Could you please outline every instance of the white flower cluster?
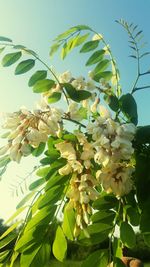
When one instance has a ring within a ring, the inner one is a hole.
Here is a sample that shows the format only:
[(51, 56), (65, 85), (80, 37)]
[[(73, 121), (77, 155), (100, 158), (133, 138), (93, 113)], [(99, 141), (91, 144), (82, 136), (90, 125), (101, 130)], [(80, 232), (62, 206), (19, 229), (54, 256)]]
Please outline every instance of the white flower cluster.
[(50, 107), (46, 110), (36, 110), (32, 112), (25, 109), (23, 109), (17, 112), (7, 115), (6, 121), (2, 128), (8, 129), (9, 133), (7, 137), (8, 141), (8, 144), (0, 149), (0, 154), (9, 153), (10, 159), (15, 161), (19, 163), (22, 156), (28, 156), (31, 152), (31, 147), (35, 148), (38, 147), (41, 142), (46, 142), (48, 138), (48, 135), (59, 136), (61, 132), (61, 116), (62, 114), (60, 110)]
[(113, 192), (118, 196), (120, 196), (128, 193), (132, 188), (131, 176), (135, 168), (131, 167), (130, 160), (134, 151), (132, 144), (132, 140), (133, 140), (136, 128), (133, 123), (129, 123), (121, 124), (115, 121), (110, 117), (108, 111), (106, 116), (106, 113), (96, 119), (94, 123), (90, 123), (87, 127), (87, 132), (92, 135), (93, 142), (93, 146), (95, 149), (95, 153), (94, 158), (95, 162), (101, 166), (101, 170), (98, 171), (96, 175), (100, 183), (102, 183), (104, 189), (108, 192)]

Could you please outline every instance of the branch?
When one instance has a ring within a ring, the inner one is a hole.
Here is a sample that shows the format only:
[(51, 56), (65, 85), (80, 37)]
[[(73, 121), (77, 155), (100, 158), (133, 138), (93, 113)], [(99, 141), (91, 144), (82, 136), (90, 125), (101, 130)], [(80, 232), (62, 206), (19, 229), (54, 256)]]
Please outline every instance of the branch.
[(132, 92), (133, 93), (136, 91), (143, 89), (145, 89), (150, 88), (150, 85), (147, 86), (137, 87), (136, 86)]

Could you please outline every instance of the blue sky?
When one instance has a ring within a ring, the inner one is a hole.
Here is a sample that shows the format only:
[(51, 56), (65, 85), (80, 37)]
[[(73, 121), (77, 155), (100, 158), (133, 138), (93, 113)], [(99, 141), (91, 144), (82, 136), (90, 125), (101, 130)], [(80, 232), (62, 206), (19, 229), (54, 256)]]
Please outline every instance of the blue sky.
[[(57, 55), (52, 61), (48, 55), (50, 46), (53, 40), (58, 34), (75, 25), (80, 24), (86, 24), (92, 27), (98, 32), (103, 34), (106, 40), (110, 45), (114, 56), (118, 64), (121, 74), (121, 81), (124, 92), (129, 92), (136, 71), (134, 61), (128, 57), (130, 51), (128, 47), (127, 36), (123, 29), (114, 20), (122, 18), (129, 22), (133, 22), (138, 25), (144, 32), (144, 39), (148, 44), (147, 49), (150, 48), (149, 18), (150, 2), (149, 0), (87, 0), (28, 0), (24, 1), (16, 0), (0, 0), (1, 11), (0, 22), (0, 35), (10, 37), (17, 44), (23, 44), (30, 48), (35, 50), (50, 66), (52, 65), (59, 73), (69, 69), (76, 75), (82, 75), (83, 65), (77, 52), (69, 55), (68, 59), (62, 62)], [(5, 69), (0, 66), (0, 112), (5, 111), (13, 111), (18, 110), (20, 106), (25, 105), (31, 109), (38, 96), (32, 93), (31, 89), (27, 87), (27, 82), (32, 72), (24, 75), (15, 77), (13, 73), (14, 67)], [(138, 104), (139, 116), (139, 124), (150, 124), (149, 112), (150, 88), (134, 94)], [(12, 199), (8, 197), (7, 186), (12, 177), (8, 174), (7, 180), (7, 184), (2, 181), (1, 186), (2, 190), (6, 194), (1, 194), (2, 202)], [(15, 206), (15, 200), (13, 205), (6, 205), (6, 209), (1, 211), (4, 218)], [(150, 68), (150, 55), (143, 62), (144, 71)], [(150, 84), (150, 75), (144, 81)], [(17, 164), (14, 169), (18, 170)], [(24, 169), (28, 165), (24, 165)]]

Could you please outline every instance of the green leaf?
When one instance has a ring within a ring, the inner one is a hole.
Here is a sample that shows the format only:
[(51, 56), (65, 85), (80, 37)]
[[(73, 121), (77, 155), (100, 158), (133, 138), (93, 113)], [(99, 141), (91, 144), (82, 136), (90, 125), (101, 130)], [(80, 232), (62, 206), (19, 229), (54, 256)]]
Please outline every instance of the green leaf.
[(39, 243), (39, 245), (41, 244), (47, 230), (47, 227), (44, 225), (37, 225), (37, 226), (32, 228), (24, 233), (22, 235), (18, 241), (17, 242), (15, 247), (15, 251), (21, 252), (25, 251), (29, 249), (35, 244), (38, 246)]
[(97, 62), (102, 61), (103, 57), (105, 53), (105, 50), (101, 49), (103, 50), (99, 50), (93, 53), (91, 57), (90, 57), (86, 63), (86, 66), (90, 66), (97, 63)]
[(73, 241), (74, 239), (73, 230), (74, 232), (75, 222), (75, 214), (72, 207), (71, 209), (69, 206), (69, 205), (65, 207), (64, 216), (62, 227), (64, 233), (67, 238)]
[(106, 69), (110, 64), (110, 60), (106, 59), (105, 59), (101, 61), (96, 65), (96, 66), (93, 72), (94, 72), (95, 75), (100, 72), (103, 72), (105, 69), (106, 71)]
[(113, 255), (114, 255), (119, 258), (121, 258), (123, 255), (122, 247), (122, 243), (120, 239), (116, 237), (115, 236), (112, 244), (113, 250)]
[(89, 33), (86, 34), (81, 36), (79, 35), (76, 36), (73, 41), (72, 44), (71, 48), (73, 49), (74, 48), (81, 45), (81, 44), (85, 42), (89, 35)]
[(140, 220), (140, 216), (137, 209), (134, 207), (129, 206), (126, 211), (127, 215), (128, 218), (130, 223), (134, 226), (139, 226)]
[(122, 95), (119, 101), (120, 103), (120, 108), (123, 113), (130, 121), (136, 125), (137, 125), (138, 121), (137, 109), (137, 105), (135, 101), (135, 100), (132, 95), (128, 93), (129, 94)]
[(118, 98), (114, 95), (105, 95), (104, 98), (106, 102), (113, 111), (117, 112), (119, 108), (119, 102)]
[(4, 42), (2, 41), (7, 42), (11, 42), (13, 41), (9, 38), (2, 36), (0, 36), (0, 42)]
[(18, 208), (14, 214), (6, 221), (6, 225), (7, 224), (12, 221), (21, 213), (28, 207), (26, 206)]
[(56, 259), (62, 262), (65, 258), (66, 256), (67, 246), (67, 242), (65, 238), (64, 234), (61, 227), (59, 225), (56, 232), (55, 241), (54, 239), (53, 248), (52, 246), (53, 253)]
[(18, 234), (16, 233), (10, 233), (10, 234), (0, 241), (0, 250), (6, 246), (10, 243), (16, 238), (17, 238)]
[(93, 223), (93, 224), (88, 226), (87, 229), (87, 231), (90, 235), (103, 232), (107, 230), (108, 230), (112, 229), (112, 225), (99, 222), (97, 223)]
[(0, 158), (0, 168), (7, 166), (7, 164), (11, 161), (8, 155), (6, 155)]
[(102, 221), (104, 224), (106, 220), (106, 223), (109, 223), (110, 221), (110, 225), (112, 223), (115, 217), (115, 213), (114, 212), (109, 210), (105, 211), (101, 210), (102, 211), (99, 211), (93, 214), (91, 217), (92, 222), (98, 222)]
[(6, 46), (0, 48), (0, 54), (4, 51), (5, 47)]
[(48, 103), (51, 103), (49, 104), (57, 102), (61, 99), (61, 93), (59, 92), (55, 92), (51, 94), (48, 98)]
[(0, 252), (0, 263), (5, 263), (3, 262), (7, 261), (7, 259), (11, 251), (9, 250), (5, 250), (7, 251)]
[(39, 203), (38, 208), (41, 209), (45, 206), (48, 205), (52, 205), (57, 202), (60, 198), (63, 192), (64, 188), (64, 186), (57, 185), (51, 188), (43, 194), (43, 197)]
[(80, 233), (82, 234), (79, 236), (79, 243), (82, 245), (87, 246), (91, 246), (102, 243), (104, 241), (108, 239), (108, 235), (110, 234), (110, 230), (111, 229), (107, 230), (97, 234), (97, 233), (90, 235), (90, 236), (88, 239), (86, 234), (85, 236), (84, 233)]
[(126, 266), (120, 258), (115, 257), (114, 260), (114, 267), (125, 267)]
[(41, 142), (37, 148), (36, 148), (32, 151), (32, 155), (36, 157), (40, 156), (44, 151), (46, 144), (42, 142)]
[(27, 59), (29, 60), (25, 60), (19, 63), (16, 68), (15, 71), (15, 75), (19, 75), (27, 72), (33, 68), (35, 64), (35, 60), (31, 59)]
[(62, 48), (61, 53), (61, 59), (65, 59), (65, 58), (67, 55), (68, 51), (68, 47), (67, 42), (65, 42)]
[(50, 177), (45, 187), (45, 191), (47, 191), (54, 186), (59, 185), (63, 185), (69, 178), (70, 180), (70, 176), (68, 175), (64, 176), (56, 174), (58, 173), (56, 172), (55, 174)]
[(20, 266), (23, 267), (30, 267), (32, 262), (33, 261), (35, 257), (38, 253), (41, 247), (41, 246), (34, 245), (29, 251), (26, 251), (21, 254), (20, 261)]
[(66, 38), (67, 37), (72, 33), (77, 31), (78, 30), (74, 27), (72, 28), (71, 28), (64, 32), (60, 34), (59, 34), (55, 40), (55, 41), (59, 41)]
[(42, 178), (46, 177), (50, 170), (50, 166), (48, 167), (39, 168), (36, 173), (37, 176), (42, 177), (44, 177)]
[(145, 208), (142, 213), (141, 216), (140, 225), (140, 229), (142, 233), (150, 233), (150, 226), (149, 222), (150, 218), (150, 213), (149, 215), (148, 209)]
[(91, 97), (91, 93), (85, 90), (77, 91), (72, 85), (68, 83), (65, 83), (63, 84), (67, 93), (71, 99), (77, 102), (79, 102), (88, 98)]
[(108, 252), (103, 250), (98, 250), (90, 254), (87, 258), (88, 259), (85, 259), (81, 265), (81, 267), (92, 267), (90, 266), (99, 267), (107, 267), (108, 265)]
[(45, 225), (45, 226), (49, 224), (49, 223), (52, 219), (56, 210), (57, 206), (53, 205), (54, 206), (51, 205), (47, 206), (38, 211), (31, 219), (27, 224), (25, 230), (24, 234), (33, 228), (37, 226), (43, 224), (41, 225)]
[(37, 188), (45, 183), (45, 179), (41, 178), (37, 180), (30, 184), (29, 189), (31, 191)]
[(3, 67), (7, 67), (10, 66), (20, 59), (20, 58), (22, 54), (21, 52), (17, 52), (15, 53), (11, 53), (7, 54), (3, 57), (2, 62)]
[(120, 236), (121, 240), (125, 246), (130, 247), (128, 248), (133, 248), (135, 246), (136, 242), (136, 238), (135, 233), (133, 229), (130, 224), (127, 223), (127, 222), (123, 222), (121, 223), (120, 232)]
[(16, 208), (19, 209), (21, 207), (32, 198), (35, 193), (36, 192), (31, 192), (25, 196), (19, 203)]
[(102, 210), (106, 210), (114, 208), (118, 206), (118, 202), (119, 203), (117, 198), (111, 195), (110, 196), (108, 195), (104, 195), (106, 196), (102, 196), (95, 201), (93, 203), (93, 208), (96, 209)]
[(143, 126), (137, 127), (136, 136), (135, 134), (135, 139), (138, 144), (144, 144), (149, 143), (150, 145), (150, 125), (145, 125), (147, 126)]
[(21, 222), (22, 221), (18, 221), (12, 225), (0, 236), (0, 240), (4, 238), (5, 237), (15, 229), (17, 228), (17, 227)]
[(80, 53), (84, 53), (89, 52), (97, 48), (99, 44), (99, 40), (93, 40), (95, 41), (90, 41), (85, 43), (82, 47), (80, 51)]
[[(85, 25), (76, 25), (78, 26), (74, 26), (73, 29), (76, 29), (77, 31), (86, 30), (91, 30), (91, 28), (89, 26)], [(71, 29), (72, 29), (72, 28), (71, 28)]]
[(48, 79), (45, 79), (37, 81), (33, 88), (33, 92), (36, 93), (40, 93), (48, 91), (55, 85), (55, 81)]
[(30, 78), (28, 84), (29, 87), (34, 86), (37, 81), (45, 79), (47, 75), (47, 71), (43, 70), (38, 70), (40, 71), (36, 71)]
[(150, 247), (150, 233), (147, 233), (143, 235), (145, 244)]
[(50, 258), (51, 249), (49, 237), (47, 237), (42, 244), (39, 251), (38, 252), (35, 257), (30, 267), (44, 266), (43, 267), (49, 266), (49, 262)]
[(54, 43), (50, 48), (50, 53), (49, 54), (51, 58), (58, 50), (61, 44), (57, 43)]
[(92, 75), (92, 79), (96, 81), (97, 82), (99, 82), (101, 78), (102, 79), (103, 79), (107, 81), (111, 80), (111, 79), (113, 75), (111, 71), (105, 71), (103, 72), (99, 72), (95, 74)]

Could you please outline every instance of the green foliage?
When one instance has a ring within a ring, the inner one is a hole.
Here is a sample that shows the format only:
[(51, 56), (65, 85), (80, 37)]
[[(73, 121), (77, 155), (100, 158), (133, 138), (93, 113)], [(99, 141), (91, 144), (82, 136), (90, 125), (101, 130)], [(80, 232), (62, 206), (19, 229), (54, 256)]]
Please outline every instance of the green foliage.
[(69, 97), (73, 100), (77, 102), (79, 102), (83, 100), (88, 99), (91, 95), (91, 93), (85, 90), (83, 90), (77, 91), (71, 84), (67, 83), (66, 84), (65, 82), (64, 87)]
[[(54, 120), (50, 118), (50, 124), (47, 123), (42, 135), (47, 137), (48, 142), (41, 142), (37, 148), (32, 147), (32, 142), (27, 138), (19, 142), (19, 147), (15, 150), (11, 149), (15, 142), (10, 132), (2, 136), (9, 139), (9, 147), (1, 147), (0, 152), (4, 155), (0, 159), (0, 176), (4, 173), (8, 164), (13, 158), (15, 153), (19, 153), (23, 157), (22, 146), (23, 141), (28, 146), (30, 155), (39, 158), (40, 165), (36, 173), (36, 177), (29, 187), (30, 192), (18, 203), (16, 212), (8, 219), (7, 223), (11, 222), (27, 209), (25, 219), (16, 221), (4, 231), (0, 239), (0, 263), (10, 263), (10, 267), (14, 267), (14, 263), (19, 259), (20, 267), (29, 267), (46, 266), (50, 259), (52, 250), (53, 255), (58, 261), (63, 262), (67, 255), (67, 248), (69, 243), (84, 247), (86, 251), (92, 247), (90, 253), (82, 263), (82, 267), (94, 266), (99, 267), (107, 267), (109, 262), (113, 259), (115, 267), (123, 267), (124, 265), (121, 260), (123, 247), (135, 249), (137, 240), (133, 227), (139, 226), (145, 242), (150, 247), (150, 228), (149, 224), (150, 218), (149, 212), (150, 198), (150, 191), (149, 187), (150, 181), (150, 126), (138, 126), (133, 142), (130, 130), (125, 132), (134, 151), (132, 158), (128, 160), (128, 152), (124, 143), (125, 138), (119, 133), (115, 139), (116, 125), (121, 125), (130, 122), (137, 125), (138, 121), (137, 105), (133, 96), (135, 91), (149, 87), (150, 86), (137, 87), (138, 79), (150, 72), (141, 73), (140, 59), (144, 57), (150, 52), (141, 52), (139, 45), (143, 33), (134, 25), (121, 20), (117, 22), (128, 31), (130, 46), (132, 52), (131, 57), (137, 60), (138, 73), (132, 88), (131, 93), (121, 94), (121, 87), (119, 83), (119, 71), (111, 51), (102, 35), (98, 34), (91, 28), (85, 25), (78, 25), (71, 28), (57, 37), (50, 49), (50, 57), (54, 55), (60, 48), (61, 58), (65, 59), (72, 50), (80, 46), (79, 52), (87, 54), (85, 66), (92, 68), (90, 75), (91, 88), (83, 77), (83, 87), (87, 90), (77, 90), (73, 85), (74, 77), (68, 78), (69, 82), (60, 82), (59, 77), (34, 51), (22, 45), (13, 44), (11, 39), (1, 36), (0, 43), (0, 52), (4, 53), (8, 43), (12, 51), (4, 55), (2, 59), (3, 68), (13, 65), (23, 56), (30, 55), (31, 59), (26, 58), (18, 64), (14, 71), (16, 75), (24, 74), (32, 69), (37, 61), (44, 66), (44, 69), (36, 70), (29, 79), (28, 86), (32, 88), (34, 93), (43, 94), (48, 103), (41, 113), (47, 116), (46, 109), (52, 112), (51, 104), (58, 102), (64, 95), (69, 109), (57, 120), (57, 114), (53, 114)], [(108, 161), (111, 165), (111, 156), (119, 155), (121, 149), (125, 151), (125, 158), (116, 159), (115, 163), (119, 167), (113, 172), (112, 182), (107, 189), (107, 180), (110, 174), (109, 166), (103, 162), (104, 153), (100, 154), (101, 162), (97, 163), (94, 156), (96, 152), (96, 139), (93, 135), (100, 135), (102, 139), (108, 129), (107, 138), (100, 141), (99, 148), (103, 147), (104, 152), (108, 153)], [(118, 186), (129, 178), (123, 172), (122, 164), (127, 167), (135, 167), (135, 171), (132, 175), (131, 182), (134, 186), (131, 191), (124, 196), (120, 193), (107, 193), (113, 191), (113, 186)], [(106, 118), (108, 114), (103, 115), (98, 111), (101, 94), (112, 113), (112, 119)], [(31, 112), (30, 115), (34, 117), (33, 123), (35, 130), (40, 132), (38, 121), (46, 123), (44, 118)], [(107, 166), (109, 175), (105, 179), (106, 184), (95, 178)], [(73, 133), (73, 128), (69, 131), (63, 128), (65, 119), (77, 125), (77, 131)], [(114, 137), (118, 150), (107, 148), (107, 141), (111, 142)], [(105, 122), (103, 131), (98, 133), (96, 124), (103, 124), (103, 118)], [(89, 133), (86, 127), (89, 122), (94, 124), (93, 133)], [(120, 239), (114, 236), (116, 226), (120, 226)], [(70, 104), (78, 103), (78, 110), (70, 110)], [(106, 250), (99, 248), (104, 241), (108, 241)], [(50, 137), (48, 127), (53, 131), (56, 126), (55, 134)], [(59, 151), (55, 145), (59, 143), (63, 146)], [(27, 115), (19, 112), (20, 120)], [(58, 219), (63, 213), (63, 219), (58, 223)], [(12, 250), (8, 247), (16, 241)], [(17, 128), (23, 134), (22, 128)], [(69, 151), (65, 151), (65, 144)], [(107, 130), (106, 123), (110, 124)], [(29, 131), (27, 125), (25, 132)], [(86, 120), (84, 125), (81, 120)], [(93, 38), (92, 34), (97, 35)], [(59, 85), (59, 91), (56, 90)], [(92, 108), (96, 110), (91, 112)], [(76, 119), (79, 115), (80, 119)]]
[(52, 80), (48, 79), (41, 79), (43, 80), (39, 80), (34, 84), (33, 88), (33, 92), (36, 93), (40, 93), (49, 91), (55, 84), (56, 83)]
[(131, 248), (135, 246), (136, 241), (136, 237), (133, 229), (130, 224), (126, 223), (128, 222), (123, 222), (121, 223), (120, 232), (120, 236), (121, 240), (125, 246), (130, 247), (131, 247)]
[(120, 103), (120, 108), (123, 113), (129, 120), (130, 121), (136, 125), (137, 125), (138, 121), (137, 109), (137, 105), (132, 95), (128, 93), (129, 94), (123, 95), (122, 95), (119, 101)]
[(15, 71), (15, 75), (18, 75), (23, 74), (27, 72), (33, 68), (35, 64), (35, 60), (31, 59), (27, 59), (29, 60), (25, 60), (19, 63), (16, 68)]
[(21, 52), (15, 52), (17, 53), (12, 53), (8, 54), (3, 57), (2, 62), (3, 67), (7, 67), (10, 66), (20, 59), (20, 58), (22, 54)]
[(66, 256), (67, 246), (67, 242), (61, 227), (59, 225), (56, 232), (56, 234), (55, 239), (53, 245), (53, 253), (57, 260), (58, 259), (59, 261), (63, 261), (64, 260)]
[(29, 85), (30, 87), (35, 85), (37, 81), (45, 79), (47, 75), (47, 71), (43, 70), (38, 70), (40, 71), (36, 71), (30, 78), (28, 83), (28, 87)]

